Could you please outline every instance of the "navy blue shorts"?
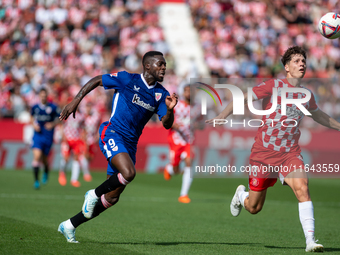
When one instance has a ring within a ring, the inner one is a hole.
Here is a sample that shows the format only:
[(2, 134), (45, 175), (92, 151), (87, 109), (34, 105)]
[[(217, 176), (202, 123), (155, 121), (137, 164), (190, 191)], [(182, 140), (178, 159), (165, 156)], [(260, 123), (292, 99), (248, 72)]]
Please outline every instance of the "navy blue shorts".
[(102, 123), (99, 129), (99, 133), (100, 137), (99, 141), (99, 145), (102, 152), (107, 159), (108, 160), (107, 173), (109, 175), (113, 175), (111, 174), (116, 173), (120, 172), (111, 164), (111, 158), (120, 153), (128, 153), (134, 164), (135, 164), (136, 160), (136, 146), (127, 146), (126, 142), (122, 139), (122, 136), (115, 132), (111, 127), (110, 123), (108, 121), (103, 123)]
[(51, 149), (53, 142), (52, 140), (52, 142), (48, 142), (38, 138), (34, 138), (33, 141), (32, 149), (35, 148), (40, 149), (43, 153), (44, 155), (48, 155)]

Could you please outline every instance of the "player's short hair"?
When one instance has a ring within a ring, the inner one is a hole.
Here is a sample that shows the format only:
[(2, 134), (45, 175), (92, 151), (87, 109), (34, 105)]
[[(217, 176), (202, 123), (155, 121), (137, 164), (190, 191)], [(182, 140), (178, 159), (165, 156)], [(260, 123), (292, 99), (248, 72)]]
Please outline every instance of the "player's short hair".
[(155, 55), (159, 55), (163, 56), (163, 53), (162, 53), (158, 51), (151, 51), (147, 52), (143, 57), (142, 62), (143, 67), (145, 67), (145, 64), (146, 66), (148, 60), (152, 57), (157, 56)]
[(302, 47), (298, 46), (291, 46), (293, 47), (289, 47), (284, 54), (281, 59), (281, 61), (284, 66), (289, 62), (290, 62), (293, 56), (297, 54), (301, 54), (305, 59), (307, 59), (306, 52)]
[(45, 92), (47, 94), (48, 93), (47, 89), (43, 87), (43, 89), (42, 87), (39, 91), (39, 95), (41, 92)]

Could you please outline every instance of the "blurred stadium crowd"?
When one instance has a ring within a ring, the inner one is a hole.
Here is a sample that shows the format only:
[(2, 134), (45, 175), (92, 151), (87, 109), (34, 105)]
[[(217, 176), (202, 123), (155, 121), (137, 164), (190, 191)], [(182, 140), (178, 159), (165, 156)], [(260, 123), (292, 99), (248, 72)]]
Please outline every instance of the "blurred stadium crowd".
[[(0, 118), (13, 118), (19, 121), (26, 122), (29, 116), (29, 109), (38, 99), (36, 93), (43, 86), (49, 90), (50, 98), (62, 108), (90, 78), (99, 74), (126, 70), (132, 72), (141, 72), (141, 57), (147, 50), (158, 50), (164, 53), (167, 61), (167, 75), (164, 84), (171, 91), (185, 78), (176, 76), (174, 72), (175, 59), (169, 54), (169, 48), (158, 25), (157, 0), (37, 0), (2, 0), (0, 7)], [(340, 39), (330, 40), (324, 39), (317, 30), (318, 19), (325, 13), (338, 10), (340, 3), (336, 0), (306, 0), (302, 1), (286, 0), (265, 1), (227, 0), (188, 0), (195, 26), (198, 31), (206, 62), (213, 78), (255, 78), (260, 81), (265, 78), (276, 77), (282, 78), (285, 74), (280, 59), (281, 54), (291, 45), (299, 45), (304, 47), (308, 52), (306, 78), (329, 78), (328, 82), (321, 83), (317, 81), (312, 82), (311, 88), (317, 93), (319, 107), (340, 121)], [(104, 115), (109, 113), (111, 105), (111, 96), (102, 89), (97, 89), (91, 93), (87, 100), (95, 102), (95, 109)], [(230, 100), (226, 94), (224, 101)]]

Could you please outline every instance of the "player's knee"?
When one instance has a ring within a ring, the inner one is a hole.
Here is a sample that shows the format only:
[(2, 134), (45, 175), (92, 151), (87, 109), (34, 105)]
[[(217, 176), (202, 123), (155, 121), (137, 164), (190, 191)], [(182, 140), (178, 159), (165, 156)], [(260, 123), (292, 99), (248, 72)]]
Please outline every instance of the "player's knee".
[(304, 183), (300, 185), (299, 184), (298, 188), (295, 189), (296, 196), (299, 201), (301, 202), (308, 201), (310, 197), (309, 194), (309, 192), (308, 185)]
[(262, 205), (258, 205), (248, 208), (248, 210), (251, 214), (255, 214), (259, 213), (262, 209)]
[(110, 197), (106, 198), (107, 202), (111, 204), (111, 206), (112, 206), (118, 202), (119, 200), (119, 196), (117, 197)]
[(126, 169), (126, 170), (121, 172), (122, 175), (126, 181), (130, 182), (135, 178), (136, 172), (134, 168), (128, 168), (130, 169)]

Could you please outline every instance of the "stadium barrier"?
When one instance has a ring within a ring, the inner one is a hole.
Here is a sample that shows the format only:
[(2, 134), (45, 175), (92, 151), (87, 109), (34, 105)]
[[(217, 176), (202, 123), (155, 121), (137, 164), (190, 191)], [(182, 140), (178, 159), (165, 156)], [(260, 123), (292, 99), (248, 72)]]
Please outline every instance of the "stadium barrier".
[[(196, 135), (200, 139), (196, 139), (195, 150), (195, 156), (196, 164), (203, 165), (234, 165), (238, 168), (248, 165), (248, 160), (250, 153), (250, 149), (254, 141), (256, 131), (242, 130), (230, 130), (222, 128), (209, 128), (197, 132)], [(32, 128), (30, 125), (17, 123), (11, 120), (0, 120), (0, 168), (5, 169), (31, 169), (32, 156), (32, 152), (30, 148), (30, 141), (32, 134)], [(299, 142), (302, 149), (302, 155), (304, 159), (304, 163), (311, 167), (319, 164), (336, 165), (340, 164), (339, 156), (340, 150), (340, 132), (332, 130), (327, 130), (313, 131), (306, 129), (301, 129), (302, 134)], [(145, 128), (138, 144), (136, 167), (137, 170), (143, 172), (154, 173), (162, 171), (169, 160), (169, 151), (167, 143), (167, 137), (168, 131), (162, 127), (150, 125)], [(90, 166), (92, 170), (101, 171), (105, 171), (107, 164), (105, 159), (98, 147), (98, 149)], [(60, 156), (60, 144), (55, 143), (52, 148), (49, 159), (53, 170), (59, 169)], [(228, 177), (228, 173), (223, 175), (216, 173), (215, 177)], [(323, 175), (327, 177), (324, 173), (315, 171), (315, 175)], [(237, 177), (240, 173), (232, 173)]]

